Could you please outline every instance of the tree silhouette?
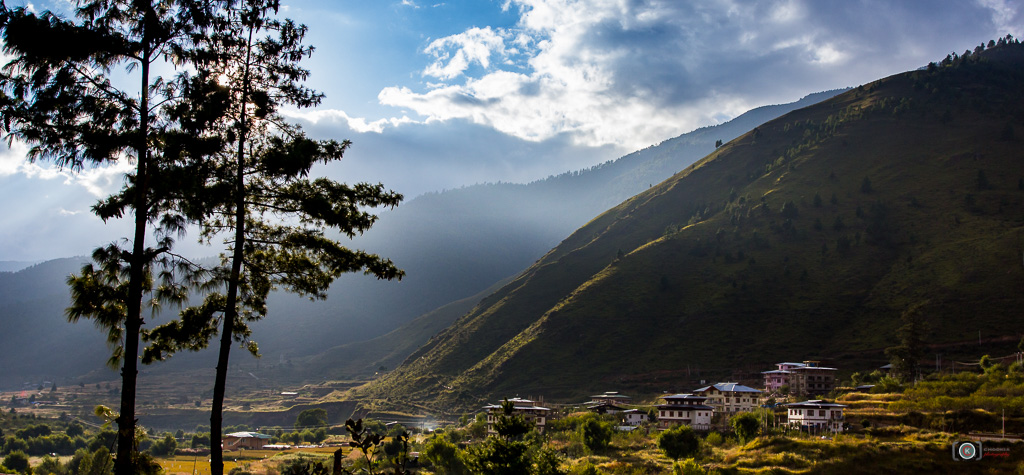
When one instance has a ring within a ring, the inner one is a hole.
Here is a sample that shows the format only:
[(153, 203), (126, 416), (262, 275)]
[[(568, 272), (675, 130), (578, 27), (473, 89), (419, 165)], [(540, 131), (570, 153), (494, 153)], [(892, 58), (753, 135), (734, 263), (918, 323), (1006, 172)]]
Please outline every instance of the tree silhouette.
[[(263, 318), (267, 313), (266, 300), (271, 289), (276, 287), (318, 299), (326, 298), (327, 287), (342, 273), (360, 271), (384, 280), (399, 279), (405, 274), (389, 260), (366, 252), (347, 249), (325, 235), (324, 229), (335, 229), (351, 238), (370, 228), (377, 218), (366, 209), (397, 206), (403, 195), (384, 189), (383, 185), (362, 183), (350, 186), (324, 178), (307, 179), (313, 164), (340, 160), (351, 143), (308, 139), (299, 128), (286, 122), (278, 111), (281, 106), (312, 107), (320, 102), (322, 95), (301, 85), (309, 73), (298, 64), (313, 51), (303, 43), (306, 27), (272, 17), (281, 6), (277, 0), (224, 1), (200, 60), (206, 81), (196, 88), (204, 91), (217, 118), (208, 132), (221, 146), (205, 188), (189, 206), (202, 212), (203, 237), (209, 241), (222, 240), (227, 249), (206, 288), (218, 290), (207, 294), (203, 304), (184, 310), (180, 320), (153, 330), (146, 337), (155, 343), (144, 357), (159, 360), (180, 349), (198, 349), (206, 346), (219, 325), (220, 343), (211, 414), (211, 436), (216, 442), (222, 434), (222, 413), (231, 345), (241, 340), (253, 355), (259, 348), (250, 339), (249, 322)], [(222, 450), (214, 442), (211, 453), (211, 471), (217, 475), (223, 472)]]
[(892, 373), (904, 382), (912, 380), (920, 369), (919, 362), (925, 353), (924, 334), (927, 329), (927, 325), (922, 314), (922, 309), (929, 302), (925, 302), (911, 306), (901, 314), (902, 326), (896, 330), (896, 335), (899, 339), (899, 344), (884, 350), (892, 365)]
[[(167, 296), (175, 295), (173, 270), (175, 262), (166, 255), (185, 220), (175, 205), (194, 188), (194, 180), (203, 175), (192, 168), (202, 165), (203, 141), (179, 129), (171, 110), (189, 99), (180, 92), (190, 79), (180, 66), (187, 59), (208, 20), (207, 2), (172, 0), (157, 2), (80, 0), (75, 11), (77, 22), (69, 21), (47, 11), (38, 15), (26, 8), (9, 9), (0, 3), (0, 32), (9, 61), (0, 74), (0, 125), (8, 141), (19, 140), (30, 144), (29, 160), (46, 159), (75, 172), (90, 164), (107, 164), (129, 156), (135, 163), (121, 191), (94, 206), (93, 211), (105, 221), (133, 214), (134, 230), (127, 250), (112, 244), (99, 253), (109, 260), (79, 276), (95, 293), (77, 294), (88, 299), (102, 294), (115, 299), (93, 309), (76, 302), (69, 318), (89, 317), (108, 330), (108, 336), (119, 335), (112, 361), (123, 363), (116, 468), (117, 475), (131, 474), (135, 433), (135, 394), (143, 298), (153, 281), (151, 274), (154, 265), (170, 265), (158, 274), (163, 282), (156, 290)], [(136, 88), (121, 88), (111, 80), (121, 66), (134, 73), (128, 82), (136, 80)], [(146, 235), (155, 228), (160, 239), (156, 248), (147, 247)], [(164, 78), (155, 71), (168, 65), (178, 73), (174, 78)], [(103, 269), (114, 267), (123, 275), (101, 275)], [(100, 291), (99, 287), (114, 279), (116, 287)], [(186, 109), (202, 110), (200, 103)]]

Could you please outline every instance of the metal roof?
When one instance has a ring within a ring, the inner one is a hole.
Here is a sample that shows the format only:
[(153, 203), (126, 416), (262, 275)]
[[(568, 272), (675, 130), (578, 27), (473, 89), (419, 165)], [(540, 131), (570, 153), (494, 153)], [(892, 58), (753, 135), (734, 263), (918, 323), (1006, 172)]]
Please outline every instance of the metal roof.
[(733, 382), (728, 382), (726, 383), (719, 383), (694, 390), (694, 392), (704, 392), (712, 388), (716, 389), (723, 392), (735, 392), (762, 393), (761, 390), (756, 389)]
[(810, 400), (801, 402), (784, 404), (784, 406), (790, 407), (807, 408), (821, 408), (838, 407), (843, 408), (848, 406), (840, 404), (825, 402), (821, 400)]
[(686, 400), (697, 400), (695, 399), (705, 400), (708, 398), (704, 396), (700, 396), (689, 393), (679, 394), (664, 396), (663, 395), (662, 399), (669, 400), (681, 399)]
[(264, 434), (253, 432), (237, 432), (231, 433), (226, 435), (226, 437), (249, 438), (268, 439), (272, 438), (272, 436)]
[(713, 411), (714, 407), (702, 404), (686, 405), (674, 404), (676, 405), (668, 404), (654, 406), (657, 408), (662, 409), (680, 411), (702, 410), (706, 410)]

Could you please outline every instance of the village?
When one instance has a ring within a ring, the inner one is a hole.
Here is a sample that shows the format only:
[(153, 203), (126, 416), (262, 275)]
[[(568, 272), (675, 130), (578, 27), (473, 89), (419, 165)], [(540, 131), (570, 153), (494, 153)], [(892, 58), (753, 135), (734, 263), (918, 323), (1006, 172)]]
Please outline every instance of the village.
[[(514, 408), (511, 415), (520, 416), (543, 434), (549, 421), (561, 414), (568, 414), (580, 410), (603, 415), (619, 415), (617, 430), (627, 432), (648, 424), (659, 431), (682, 425), (701, 432), (726, 428), (729, 418), (739, 413), (763, 411), (783, 417), (772, 417), (772, 426), (822, 435), (842, 433), (849, 429), (844, 412), (846, 405), (819, 399), (834, 392), (837, 387), (837, 368), (821, 366), (819, 361), (776, 363), (776, 369), (762, 372), (765, 389), (758, 389), (734, 382), (720, 382), (695, 389), (689, 393), (669, 394), (659, 397), (662, 403), (653, 405), (636, 405), (630, 396), (614, 391), (590, 396), (589, 401), (577, 404), (546, 404), (542, 401), (518, 397), (507, 398), (501, 402), (484, 406), (488, 435), (497, 434), (494, 425), (505, 412), (503, 402), (511, 403)], [(272, 442), (272, 436), (256, 432), (245, 431), (226, 434), (223, 440), (225, 449), (288, 449), (289, 445)], [(870, 390), (873, 385), (862, 385), (852, 390), (862, 392)], [(889, 369), (887, 364), (881, 370)]]

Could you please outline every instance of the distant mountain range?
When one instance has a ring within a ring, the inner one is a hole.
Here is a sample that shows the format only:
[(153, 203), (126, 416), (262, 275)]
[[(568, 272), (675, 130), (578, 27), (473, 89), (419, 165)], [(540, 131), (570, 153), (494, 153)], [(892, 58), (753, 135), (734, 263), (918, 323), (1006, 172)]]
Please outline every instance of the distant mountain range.
[[(820, 358), (846, 370), (874, 368), (886, 362), (882, 349), (897, 344), (895, 333), (905, 312), (916, 312), (928, 324), (923, 339), (948, 359), (1011, 350), (1024, 330), (1024, 267), (1021, 262), (1024, 239), (1024, 46), (1011, 44), (874, 82), (758, 125), (672, 177), (616, 205), (578, 229), (521, 274), (406, 359), (399, 368), (363, 389), (360, 396), (449, 410), (521, 394), (568, 400), (606, 390), (625, 390), (645, 394), (692, 390), (701, 379), (745, 377), (754, 383), (773, 362)], [(667, 154), (681, 138), (637, 154)]]
[[(527, 184), (502, 183), (477, 185), (420, 196), (382, 214), (380, 221), (365, 235), (356, 239), (351, 245), (392, 258), (408, 275), (402, 282), (379, 282), (361, 275), (344, 275), (332, 288), (327, 302), (313, 302), (284, 293), (271, 296), (269, 317), (253, 327), (267, 364), (309, 358), (305, 376), (342, 378), (371, 374), (383, 367), (393, 368), (414, 350), (468, 311), (498, 283), (523, 271), (566, 236), (608, 208), (658, 183), (715, 149), (715, 142), (730, 140), (768, 120), (834, 96), (839, 90), (813, 94), (791, 104), (759, 107), (721, 125), (702, 128), (592, 168), (566, 173)], [(68, 325), (62, 313), (68, 302), (67, 275), (78, 270), (85, 258), (55, 260), (26, 268), (30, 263), (5, 263), (3, 268), (18, 272), (0, 274), (0, 359), (17, 367), (0, 373), (0, 386), (10, 386), (35, 377), (73, 378), (100, 367), (108, 354), (99, 332), (86, 323)], [(213, 364), (211, 356), (182, 354), (149, 370), (154, 371), (186, 369)], [(82, 356), (61, 364), (54, 364), (65, 348)], [(234, 359), (233, 364), (248, 361), (244, 355)], [(154, 322), (165, 320), (171, 315), (149, 318)], [(25, 292), (6, 291), (17, 287)]]

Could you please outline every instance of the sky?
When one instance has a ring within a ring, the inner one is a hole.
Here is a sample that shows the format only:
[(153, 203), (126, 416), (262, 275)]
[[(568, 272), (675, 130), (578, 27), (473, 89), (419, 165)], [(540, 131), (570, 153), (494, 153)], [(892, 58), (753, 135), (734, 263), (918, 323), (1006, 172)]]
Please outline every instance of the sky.
[[(345, 182), (380, 182), (411, 199), (422, 193), (487, 182), (527, 182), (603, 162), (704, 126), (718, 124), (758, 106), (791, 102), (813, 92), (853, 86), (920, 67), (998, 37), (1024, 34), (1024, 0), (931, 0), (926, 2), (879, 0), (814, 1), (472, 0), (282, 0), (282, 15), (308, 26), (307, 42), (317, 49), (304, 64), (311, 72), (307, 85), (327, 95), (318, 108), (284, 111), (316, 138), (350, 139), (354, 144), (341, 162), (314, 171)], [(27, 163), (23, 143), (0, 148), (0, 261), (33, 261), (87, 254), (95, 247), (128, 235), (131, 223), (114, 221), (105, 224), (88, 212), (97, 199), (120, 188), (128, 163), (71, 173), (44, 162)], [(69, 0), (7, 1), (7, 5), (67, 11)]]

